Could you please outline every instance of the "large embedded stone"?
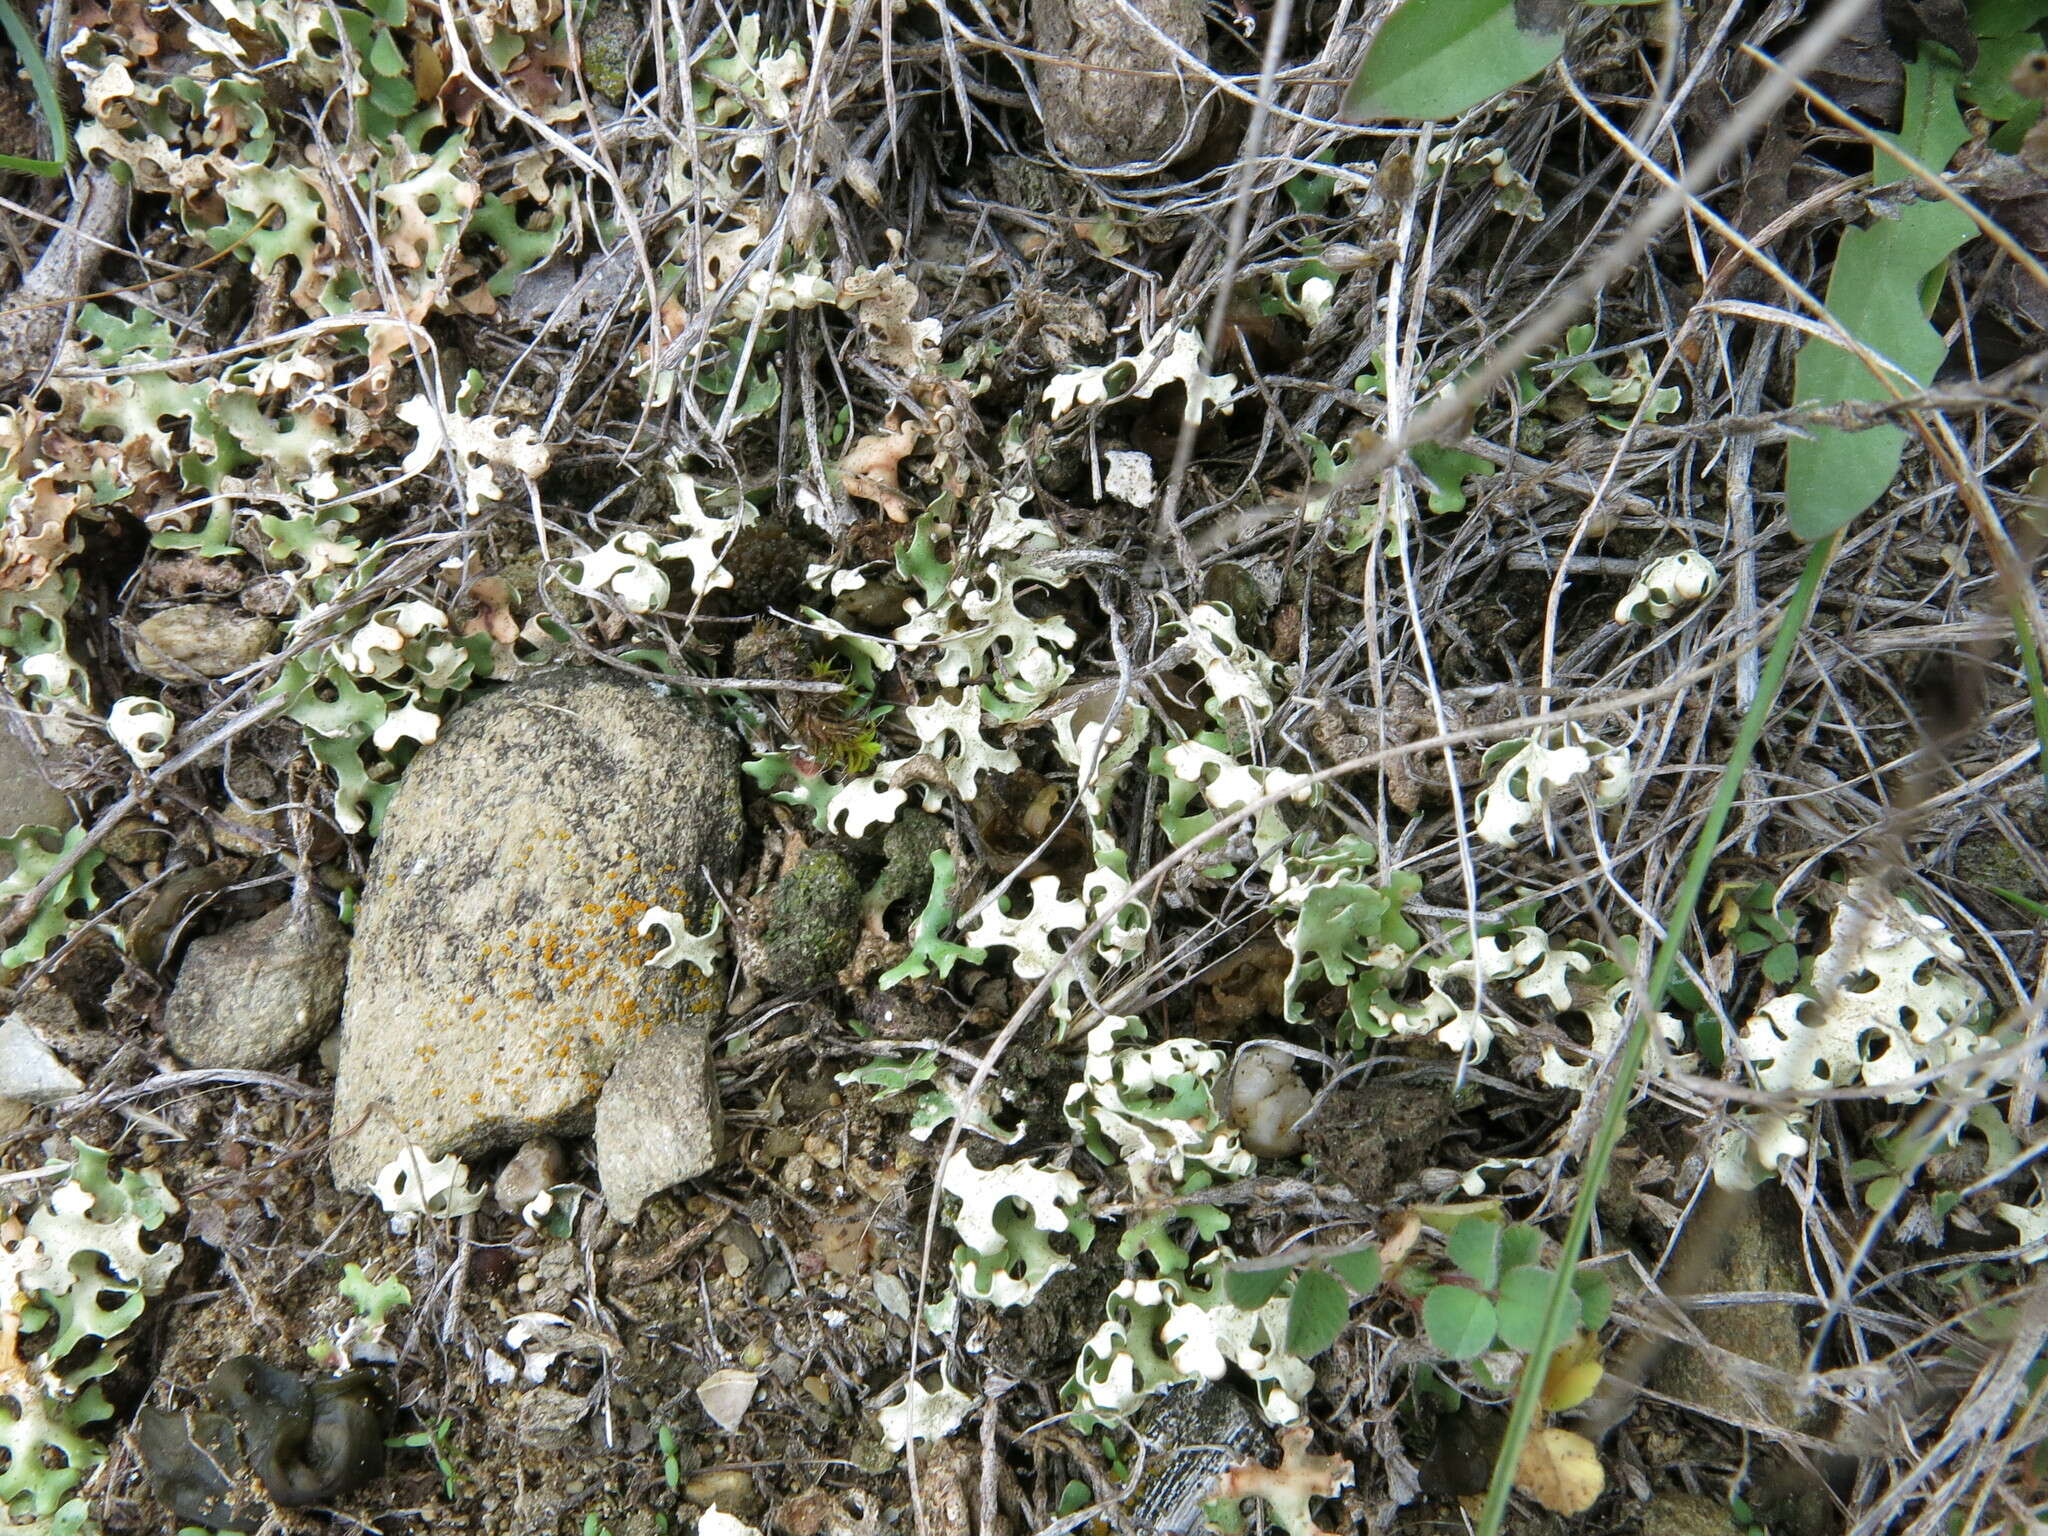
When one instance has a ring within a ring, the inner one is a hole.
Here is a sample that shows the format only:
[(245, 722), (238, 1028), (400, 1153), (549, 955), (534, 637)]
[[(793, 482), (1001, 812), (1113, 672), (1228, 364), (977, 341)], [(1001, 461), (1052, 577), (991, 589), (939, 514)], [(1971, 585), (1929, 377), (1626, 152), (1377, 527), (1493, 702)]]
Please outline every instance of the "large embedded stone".
[[(415, 759), (388, 808), (360, 905), (345, 994), (331, 1161), (337, 1185), (360, 1190), (410, 1141), (432, 1156), (473, 1154), (540, 1135), (588, 1131), (601, 1090), (629, 1050), (678, 1030), (704, 1031), (721, 1010), (724, 976), (647, 966), (665, 936), (639, 930), (650, 906), (681, 912), (702, 932), (716, 909), (707, 880), (728, 880), (742, 837), (736, 747), (729, 735), (676, 695), (605, 671), (569, 669), (518, 682), (458, 711), (437, 741)], [(701, 1092), (694, 1101), (647, 1102), (646, 1113), (668, 1115), (673, 1140), (715, 1147), (716, 1096)]]
[(666, 1026), (630, 1048), (614, 1069), (596, 1108), (594, 1142), (599, 1178), (609, 1214), (625, 1224), (635, 1221), (646, 1200), (668, 1187), (708, 1170), (716, 1161), (721, 1118), (707, 1032), (689, 1025)]

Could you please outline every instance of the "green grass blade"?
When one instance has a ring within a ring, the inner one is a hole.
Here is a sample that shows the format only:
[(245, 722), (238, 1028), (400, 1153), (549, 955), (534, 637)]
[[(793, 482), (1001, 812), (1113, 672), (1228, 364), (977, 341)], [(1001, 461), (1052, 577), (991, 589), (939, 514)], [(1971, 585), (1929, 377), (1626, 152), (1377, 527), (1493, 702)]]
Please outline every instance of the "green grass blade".
[(1579, 1305), (1572, 1279), (1585, 1247), (1599, 1192), (1627, 1122), (1627, 1111), (1647, 1047), (1650, 1022), (1660, 1010), (1744, 774), (1780, 692), (1793, 651), (1808, 618), (1836, 545), (1832, 539), (1819, 543), (1810, 554), (1761, 673), (1757, 694), (1746, 713), (1719, 778), (1714, 798), (1677, 893), (1633, 1023), (1617, 1061), (1604, 1112), (1581, 1171), (1581, 1185), (1566, 1232), (1538, 1335), (1523, 1371), (1479, 1523), (1477, 1536), (1499, 1536), (1521, 1454), (1534, 1424), (1549, 1363)]
[(0, 167), (50, 178), (63, 176), (70, 153), (70, 139), (61, 101), (37, 40), (15, 9), (12, 0), (0, 0), (0, 29), (4, 29), (19, 57), (49, 128), (56, 156), (51, 161), (0, 153)]
[(2040, 751), (2037, 757), (2037, 768), (2048, 786), (2048, 679), (2044, 679), (2040, 650), (2035, 639), (2024, 602), (2014, 601), (2011, 608), (2030, 703), (2033, 726)]

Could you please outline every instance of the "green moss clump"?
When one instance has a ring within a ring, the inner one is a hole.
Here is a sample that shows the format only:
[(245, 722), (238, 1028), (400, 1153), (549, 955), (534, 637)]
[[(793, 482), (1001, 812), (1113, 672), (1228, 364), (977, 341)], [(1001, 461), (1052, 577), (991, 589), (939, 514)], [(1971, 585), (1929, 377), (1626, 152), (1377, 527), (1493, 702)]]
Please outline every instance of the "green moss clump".
[(835, 853), (815, 851), (806, 854), (776, 884), (770, 895), (761, 937), (763, 982), (778, 987), (799, 991), (824, 985), (852, 956), (857, 944), (862, 900), (861, 888), (845, 860)]
[(603, 0), (589, 9), (581, 25), (579, 40), (584, 77), (589, 89), (615, 107), (622, 105), (631, 82), (628, 73), (634, 48), (645, 19), (633, 8), (612, 0)]
[(948, 850), (944, 822), (912, 806), (901, 809), (883, 835), (882, 844), (886, 865), (865, 896), (863, 911), (877, 920), (897, 901), (909, 897), (922, 902), (929, 893), (932, 879), (931, 852)]

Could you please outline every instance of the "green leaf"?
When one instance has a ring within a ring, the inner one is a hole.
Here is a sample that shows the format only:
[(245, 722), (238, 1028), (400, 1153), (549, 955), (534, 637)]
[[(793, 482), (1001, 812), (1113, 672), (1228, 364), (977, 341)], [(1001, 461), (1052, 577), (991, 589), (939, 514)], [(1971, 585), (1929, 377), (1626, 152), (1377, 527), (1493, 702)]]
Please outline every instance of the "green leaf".
[(1362, 1295), (1369, 1295), (1378, 1289), (1381, 1278), (1381, 1262), (1377, 1247), (1367, 1246), (1350, 1253), (1332, 1256), (1327, 1261), (1330, 1268), (1339, 1275), (1352, 1290)]
[(2010, 888), (1993, 886), (1988, 888), (1996, 895), (2037, 919), (2048, 921), (2048, 904), (2034, 899)]
[[(1298, 211), (1309, 214), (1322, 214), (1336, 186), (1335, 179), (1327, 174), (1302, 172), (1286, 183), (1284, 188)], [(1327, 162), (1330, 152), (1326, 151), (1316, 157), (1319, 162)]]
[(1225, 1294), (1232, 1305), (1242, 1310), (1255, 1310), (1270, 1300), (1281, 1288), (1293, 1272), (1292, 1266), (1282, 1264), (1263, 1268), (1231, 1268), (1224, 1273)]
[(1429, 1291), (1423, 1306), (1423, 1323), (1429, 1342), (1441, 1353), (1454, 1360), (1470, 1360), (1486, 1351), (1493, 1344), (1496, 1334), (1496, 1313), (1491, 1301), (1476, 1292), (1456, 1285), (1442, 1284)]
[(925, 1051), (909, 1062), (879, 1061), (837, 1074), (835, 1081), (842, 1086), (859, 1084), (879, 1088), (878, 1098), (887, 1098), (906, 1091), (911, 1087), (932, 1080), (937, 1074), (937, 1052)]
[(927, 511), (916, 519), (911, 540), (898, 547), (895, 566), (906, 579), (916, 582), (921, 589), (923, 602), (928, 609), (937, 606), (944, 597), (952, 575), (952, 566), (938, 556), (933, 535), (934, 516)]
[[(91, 883), (105, 855), (95, 848), (46, 894), (15, 944), (0, 954), (0, 971), (44, 960), (50, 946), (64, 937), (70, 929), (69, 907), (81, 901), (88, 912), (100, 905)], [(23, 825), (11, 834), (0, 837), (0, 846), (10, 853), (14, 868), (0, 884), (0, 911), (12, 905), (14, 899), (34, 889), (51, 870), (85, 840), (86, 830), (81, 824), (62, 832), (46, 826)]]
[(1454, 118), (1546, 69), (1561, 55), (1569, 9), (1553, 0), (1406, 0), (1379, 30), (1346, 96), (1342, 115), (1357, 122), (1376, 119), (1429, 120)]
[(1311, 1359), (1328, 1349), (1343, 1331), (1349, 1320), (1350, 1297), (1343, 1283), (1325, 1269), (1314, 1267), (1300, 1272), (1288, 1309), (1285, 1342), (1286, 1351), (1298, 1359)]
[(1613, 1287), (1604, 1277), (1594, 1271), (1581, 1269), (1574, 1277), (1573, 1284), (1580, 1300), (1581, 1326), (1590, 1335), (1605, 1324), (1612, 1312), (1613, 1300)]
[(887, 990), (906, 979), (936, 975), (946, 979), (958, 961), (979, 965), (987, 956), (983, 948), (951, 942), (941, 936), (955, 921), (950, 900), (954, 877), (954, 863), (950, 853), (934, 849), (929, 855), (933, 876), (926, 903), (916, 922), (911, 942), (911, 952), (903, 961), (878, 977), (878, 986)]
[(2011, 83), (2014, 70), (2021, 60), (2041, 47), (2039, 34), (2021, 33), (2013, 36), (1981, 39), (1978, 60), (1963, 81), (1960, 93), (1988, 118), (1997, 122), (2030, 120), (2037, 115), (2038, 104), (2013, 89)]
[[(1815, 337), (1802, 346), (1795, 365), (1795, 399), (1801, 406), (1830, 406), (1851, 401), (1882, 401), (1929, 384), (1946, 355), (1946, 343), (1926, 318), (1921, 286), (1976, 230), (1968, 216), (1943, 201), (1922, 201), (1864, 226), (1843, 231), (1827, 292), (1827, 308), (1850, 335), (1904, 373), (1887, 385), (1848, 351)], [(1850, 433), (1824, 424), (1787, 448), (1785, 490), (1788, 521), (1798, 538), (1816, 542), (1834, 533), (1883, 496), (1897, 472), (1907, 435), (1903, 428), (1883, 424)], [(1923, 59), (1907, 65), (1903, 131), (1893, 142), (1932, 170), (1941, 171), (1968, 136), (1955, 102), (1958, 69)], [(1877, 154), (1872, 177), (1874, 187), (1899, 182), (1909, 174), (1887, 155)]]
[(1504, 1229), (1500, 1245), (1499, 1270), (1504, 1273), (1536, 1262), (1542, 1252), (1543, 1235), (1539, 1229), (1525, 1224), (1513, 1224)]
[(1452, 1230), (1446, 1243), (1449, 1256), (1458, 1269), (1483, 1288), (1491, 1289), (1498, 1279), (1501, 1224), (1485, 1217), (1468, 1217)]
[(1764, 957), (1761, 967), (1764, 976), (1775, 985), (1782, 988), (1790, 985), (1796, 980), (1799, 970), (1799, 953), (1793, 945), (1786, 943), (1774, 946)]
[(1552, 1272), (1536, 1266), (1526, 1266), (1506, 1273), (1500, 1284), (1497, 1318), (1499, 1338), (1507, 1347), (1526, 1352), (1534, 1347), (1551, 1287), (1555, 1278)]
[(343, 1280), (338, 1285), (339, 1292), (355, 1309), (360, 1316), (380, 1325), (392, 1310), (412, 1304), (409, 1289), (394, 1276), (379, 1282), (370, 1282), (359, 1264), (351, 1262), (345, 1265)]

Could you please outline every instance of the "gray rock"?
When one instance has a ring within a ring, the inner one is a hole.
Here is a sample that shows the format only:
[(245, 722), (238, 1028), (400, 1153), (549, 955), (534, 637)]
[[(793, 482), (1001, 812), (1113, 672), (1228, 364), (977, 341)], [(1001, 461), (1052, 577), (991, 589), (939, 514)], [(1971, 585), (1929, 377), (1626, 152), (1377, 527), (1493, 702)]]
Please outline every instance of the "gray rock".
[(300, 1057), (333, 1027), (340, 1011), (344, 969), (350, 943), (348, 932), (322, 902), (310, 900), (301, 914), (288, 902), (260, 918), (194, 942), (189, 947), (165, 1008), (162, 1030), (172, 1051), (192, 1067), (270, 1070)]
[(587, 1131), (599, 1091), (629, 1047), (672, 1030), (702, 1030), (721, 1010), (724, 978), (644, 964), (661, 947), (660, 934), (637, 931), (649, 905), (680, 911), (700, 933), (715, 909), (705, 878), (729, 879), (742, 836), (736, 747), (728, 734), (675, 696), (604, 671), (569, 669), (525, 680), (461, 709), (411, 766), (389, 806), (364, 890), (348, 973), (331, 1163), (338, 1186), (362, 1190), (408, 1141), (432, 1155), (469, 1155), (543, 1134)]
[[(1073, 60), (1070, 65), (1038, 65), (1040, 101), (1048, 139), (1061, 156), (1078, 166), (1092, 169), (1178, 157), (1198, 146), (1208, 126), (1205, 82), (1147, 28), (1120, 7), (1095, 0), (1033, 0), (1032, 15), (1036, 46), (1040, 52)], [(1206, 24), (1201, 0), (1135, 0), (1134, 8), (1161, 33), (1197, 60), (1206, 60)]]
[[(1690, 1316), (1714, 1351), (1679, 1345), (1662, 1362), (1652, 1385), (1710, 1416), (1736, 1422), (1797, 1423), (1808, 1404), (1801, 1389), (1807, 1345), (1801, 1322), (1817, 1313), (1776, 1301), (1768, 1303), (1691, 1308)], [(1724, 1194), (1723, 1206), (1692, 1222), (1671, 1267), (1675, 1273), (1701, 1275), (1700, 1288), (1705, 1293), (1810, 1294), (1799, 1237), (1799, 1213), (1779, 1191), (1767, 1188), (1747, 1199)]]
[(277, 629), (269, 619), (233, 608), (196, 602), (164, 609), (136, 627), (132, 657), (138, 670), (163, 682), (190, 682), (195, 675), (206, 678), (221, 677), (254, 663), (268, 651)]
[(672, 1185), (707, 1171), (717, 1160), (722, 1121), (706, 1032), (692, 1024), (669, 1025), (632, 1046), (613, 1070), (597, 1106), (594, 1137), (600, 1184), (611, 1216), (622, 1222), (633, 1223), (647, 1199)]
[(585, 1397), (556, 1388), (540, 1386), (524, 1392), (517, 1400), (514, 1434), (520, 1443), (531, 1448), (551, 1451), (565, 1449), (585, 1437), (581, 1425), (591, 1408)]
[[(11, 836), (25, 826), (46, 826), (65, 830), (76, 822), (67, 799), (43, 778), (37, 756), (7, 732), (0, 730), (0, 837)], [(10, 852), (0, 847), (0, 879), (12, 874), (16, 865)]]
[(493, 1197), (500, 1210), (509, 1216), (520, 1217), (534, 1201), (564, 1180), (566, 1169), (562, 1148), (553, 1138), (543, 1137), (527, 1142), (500, 1172), (493, 1184)]
[(12, 1014), (0, 1026), (0, 1097), (36, 1106), (82, 1091), (83, 1083), (19, 1014)]

